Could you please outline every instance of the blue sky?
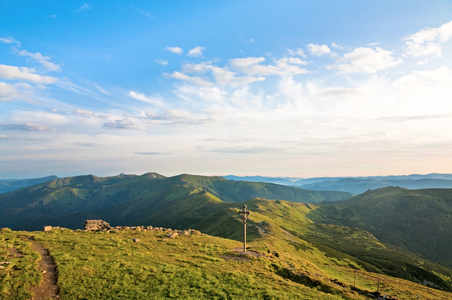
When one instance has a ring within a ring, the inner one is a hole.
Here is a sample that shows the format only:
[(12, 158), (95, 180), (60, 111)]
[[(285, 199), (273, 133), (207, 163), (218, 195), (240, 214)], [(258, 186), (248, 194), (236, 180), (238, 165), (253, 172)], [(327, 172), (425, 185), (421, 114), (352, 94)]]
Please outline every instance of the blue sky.
[(354, 176), (452, 172), (452, 1), (446, 1), (151, 1), (6, 1), (0, 1), (0, 178), (23, 178), (50, 175), (67, 176), (83, 174), (108, 175), (155, 171), (167, 176), (183, 173), (214, 175), (256, 175), (306, 177), (329, 176)]

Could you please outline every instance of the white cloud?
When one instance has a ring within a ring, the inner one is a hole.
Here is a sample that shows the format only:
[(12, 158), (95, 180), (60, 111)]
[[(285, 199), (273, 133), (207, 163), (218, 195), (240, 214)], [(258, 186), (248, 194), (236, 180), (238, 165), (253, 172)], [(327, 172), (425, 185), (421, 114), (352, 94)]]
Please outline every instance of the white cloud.
[(298, 48), (295, 50), (288, 49), (288, 51), (289, 55), (294, 56), (300, 56), (305, 58), (307, 57), (303, 50), (304, 49)]
[(179, 55), (183, 53), (183, 49), (179, 47), (166, 47), (166, 50)]
[(0, 82), (0, 102), (2, 101), (23, 100), (21, 99), (28, 100), (31, 98), (32, 92), (32, 87), (28, 84), (24, 83), (10, 84), (4, 82)]
[(8, 44), (14, 44), (11, 48), (12, 52), (20, 56), (27, 57), (29, 57), (43, 66), (47, 71), (51, 71), (53, 72), (57, 71), (61, 71), (60, 66), (50, 61), (52, 59), (49, 57), (45, 56), (38, 52), (34, 53), (32, 53), (24, 49), (20, 50), (20, 47), (21, 43), (13, 38), (9, 37), (5, 38), (0, 38), (0, 42)]
[(333, 41), (332, 46), (333, 48), (342, 49), (344, 48), (342, 46), (337, 44), (334, 42)]
[(131, 91), (127, 94), (131, 97), (136, 100), (137, 100), (150, 104), (158, 106), (165, 106), (163, 102), (159, 99), (154, 97), (148, 96), (142, 93), (140, 93), (133, 91)]
[[(198, 64), (188, 63), (183, 65), (181, 72), (177, 71), (169, 75), (173, 78), (197, 85), (201, 85), (205, 86), (209, 85), (218, 84), (222, 86), (228, 85), (234, 87), (244, 86), (251, 83), (265, 80), (267, 76), (277, 75), (285, 77), (308, 73), (308, 71), (300, 67), (308, 63), (296, 57), (285, 57), (275, 61), (274, 65), (265, 65), (260, 63), (266, 60), (262, 57), (248, 57), (242, 58), (230, 59), (227, 65), (222, 67), (214, 65), (210, 62), (203, 62)], [(195, 73), (204, 77), (190, 76), (189, 73)]]
[[(221, 85), (229, 85), (234, 86), (241, 85), (245, 85), (253, 82), (265, 80), (265, 77), (242, 76), (230, 70), (227, 66), (222, 68), (214, 65), (210, 62), (205, 62), (198, 64), (185, 64), (182, 69), (183, 73), (193, 73), (204, 74), (209, 73), (213, 76), (213, 80), (217, 83)], [(180, 76), (175, 78), (188, 81), (184, 78), (178, 74)], [(201, 84), (206, 85), (206, 83), (200, 82)]]
[(147, 128), (146, 127), (139, 125), (135, 124), (132, 120), (127, 119), (123, 119), (121, 120), (117, 120), (109, 122), (106, 122), (103, 126), (103, 128), (107, 129), (118, 130), (134, 130), (143, 131)]
[(196, 57), (201, 57), (203, 54), (204, 49), (205, 51), (205, 47), (198, 46), (190, 50), (189, 51), (187, 55), (187, 56)]
[(77, 110), (75, 110), (74, 113), (81, 116), (85, 117), (89, 117), (94, 116), (94, 113), (91, 111), (79, 109)]
[(336, 67), (344, 73), (357, 73), (355, 72), (369, 73), (369, 74), (395, 66), (401, 63), (403, 61), (394, 57), (391, 51), (384, 50), (378, 47), (374, 49), (370, 48), (360, 47), (349, 53), (345, 54), (342, 58), (338, 60), (338, 63)]
[[(415, 71), (394, 81), (393, 85), (396, 90), (410, 96), (406, 96), (403, 98), (423, 97), (428, 96), (433, 101), (439, 100), (438, 98), (446, 99), (450, 97), (450, 93), (452, 93), (452, 69), (445, 66), (439, 68), (434, 70), (419, 71)], [(451, 101), (447, 100), (448, 104)]]
[(231, 71), (225, 68), (223, 68), (212, 66), (211, 70), (216, 81), (218, 83), (221, 85), (233, 85), (231, 86), (245, 85), (253, 82), (266, 80), (265, 79), (265, 77), (242, 76), (237, 76), (237, 73)]
[(50, 61), (51, 57), (44, 56), (40, 53), (39, 52), (33, 53), (31, 53), (26, 50), (18, 50), (18, 49), (14, 47), (13, 49), (15, 53), (16, 53), (21, 56), (26, 56), (31, 58), (42, 65), (46, 70), (54, 72), (58, 72), (62, 70), (61, 69), (59, 65), (54, 63)]
[(287, 76), (291, 76), (301, 74), (305, 74), (309, 72), (306, 69), (300, 68), (299, 65), (303, 65), (307, 63), (297, 58), (284, 58), (277, 60), (275, 65), (263, 65), (259, 63), (266, 61), (264, 57), (248, 57), (246, 58), (241, 58), (231, 59), (229, 62), (232, 68), (245, 74), (253, 76), (257, 75), (260, 76), (268, 76), (272, 75)]
[(248, 57), (246, 58), (240, 58), (230, 59), (230, 62), (229, 62), (231, 66), (239, 70), (246, 70), (249, 68), (262, 62), (266, 60), (265, 59), (264, 57)]
[(4, 130), (21, 131), (28, 131), (33, 132), (46, 131), (52, 129), (48, 127), (43, 125), (28, 123), (23, 124), (15, 123), (7, 123), (5, 124), (0, 124), (0, 128)]
[(91, 8), (91, 6), (87, 3), (85, 3), (77, 9), (77, 12), (81, 12), (83, 11), (90, 10)]
[(197, 73), (202, 74), (207, 72), (213, 68), (211, 67), (213, 67), (211, 62), (202, 62), (202, 63), (195, 64), (197, 63), (185, 63), (182, 67), (182, 72), (187, 73)]
[(438, 43), (431, 42), (427, 42), (419, 44), (412, 41), (407, 41), (407, 54), (412, 56), (415, 57), (431, 55), (433, 56), (440, 57), (442, 56), (442, 49), (440, 44)]
[(326, 55), (331, 53), (331, 52), (330, 48), (326, 45), (309, 44), (308, 46), (307, 44), (308, 51), (313, 55), (317, 56), (321, 56)]
[(184, 81), (197, 85), (212, 85), (212, 83), (207, 80), (200, 77), (193, 76), (189, 76), (183, 73), (176, 71), (171, 74), (169, 74), (169, 76), (175, 79), (181, 80)]
[(146, 117), (152, 124), (169, 125), (189, 125), (204, 124), (209, 121), (209, 120), (202, 116), (197, 116), (186, 111), (179, 109), (171, 109), (161, 112), (157, 113), (151, 112), (146, 113)]
[(430, 55), (441, 57), (442, 53), (441, 43), (447, 42), (452, 36), (452, 21), (451, 21), (437, 28), (424, 29), (412, 35), (405, 38), (406, 48), (407, 54), (416, 57)]
[(0, 42), (7, 44), (11, 44), (16, 43), (18, 44), (18, 42), (14, 39), (10, 37), (5, 37), (7, 38), (0, 37)]
[(166, 65), (164, 66), (168, 65), (168, 61), (166, 60), (157, 59), (156, 62), (161, 65)]
[(20, 67), (4, 65), (0, 65), (0, 78), (8, 79), (13, 80), (23, 80), (41, 84), (50, 84), (55, 82), (56, 78), (48, 76), (44, 76), (36, 74), (36, 70), (32, 68)]
[(277, 61), (280, 63), (290, 64), (297, 65), (305, 65), (309, 64), (307, 62), (302, 60), (298, 58), (290, 57), (285, 57)]

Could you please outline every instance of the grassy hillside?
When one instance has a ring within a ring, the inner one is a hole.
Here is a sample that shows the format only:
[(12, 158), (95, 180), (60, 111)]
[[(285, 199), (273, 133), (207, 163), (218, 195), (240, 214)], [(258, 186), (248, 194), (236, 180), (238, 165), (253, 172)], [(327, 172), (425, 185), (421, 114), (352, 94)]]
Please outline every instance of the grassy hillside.
[(450, 268), (452, 267), (452, 217), (452, 190), (448, 189), (407, 190), (400, 188), (385, 188), (379, 190), (369, 191), (339, 204), (321, 207), (309, 216), (318, 222), (356, 227), (367, 230), (380, 240), (385, 243), (400, 247), (442, 264)]
[[(26, 299), (31, 296), (30, 287), (36, 285), (42, 278), (36, 267), (39, 257), (31, 249), (31, 243), (42, 243), (53, 257), (58, 269), (59, 297), (63, 299), (162, 299), (166, 298), (189, 299), (357, 299), (369, 299), (369, 295), (388, 295), (389, 299), (450, 299), (451, 294), (380, 274), (366, 272), (345, 259), (331, 258), (312, 246), (310, 251), (281, 242), (277, 243), (271, 239), (252, 242), (246, 254), (237, 251), (240, 242), (206, 235), (179, 236), (168, 239), (166, 232), (154, 231), (119, 230), (108, 232), (80, 232), (65, 230), (54, 230), (50, 232), (13, 232), (3, 230), (0, 234), (0, 260), (11, 260), (6, 269), (0, 270), (0, 288), (2, 299)], [(10, 254), (19, 250), (23, 253), (19, 257)]]
[[(368, 231), (354, 227), (315, 223), (308, 218), (323, 207), (321, 206), (259, 199), (255, 199), (246, 203), (252, 212), (249, 223), (250, 238), (254, 240), (265, 240), (270, 238), (276, 241), (283, 241), (305, 252), (303, 255), (308, 258), (314, 249), (318, 249), (327, 256), (347, 261), (346, 265), (357, 266), (368, 271), (385, 274), (423, 283), (430, 282), (430, 286), (452, 291), (452, 270), (444, 266), (421, 257), (417, 254), (394, 246), (378, 238)], [(205, 220), (211, 223), (203, 223), (206, 231), (215, 227), (215, 220)], [(238, 208), (227, 218), (223, 217), (223, 219), (231, 220), (238, 216)], [(225, 222), (219, 219), (220, 224), (217, 228), (226, 227)], [(320, 255), (310, 256), (310, 261), (316, 261)], [(240, 239), (236, 232), (235, 235), (225, 235), (231, 238)], [(215, 231), (211, 233), (221, 235), (220, 231)], [(451, 253), (447, 253), (443, 257), (450, 257)], [(233, 227), (232, 223), (227, 227)]]

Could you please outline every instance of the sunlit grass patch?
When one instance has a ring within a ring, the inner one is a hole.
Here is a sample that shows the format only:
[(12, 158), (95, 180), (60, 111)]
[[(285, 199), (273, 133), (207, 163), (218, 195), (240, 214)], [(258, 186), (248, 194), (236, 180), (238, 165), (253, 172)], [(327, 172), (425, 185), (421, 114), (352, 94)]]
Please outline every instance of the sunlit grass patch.
[(0, 299), (27, 299), (32, 296), (29, 291), (30, 287), (37, 284), (41, 281), (42, 277), (40, 273), (37, 269), (37, 265), (40, 258), (39, 254), (32, 251), (30, 247), (31, 242), (26, 239), (26, 236), (21, 235), (18, 233), (3, 229), (0, 233)]
[[(42, 242), (48, 247), (58, 266), (61, 297), (72, 299), (93, 299), (97, 298), (108, 299), (158, 299), (167, 298), (190, 299), (204, 298), (213, 299), (249, 298), (266, 299), (303, 299), (302, 295), (314, 294), (317, 299), (342, 299), (334, 295), (322, 294), (281, 278), (268, 267), (268, 261), (252, 258), (243, 261), (222, 259), (236, 252), (231, 250), (240, 246), (239, 242), (205, 235), (193, 237), (180, 236), (172, 239), (160, 232), (142, 232), (124, 231), (113, 234), (102, 232), (68, 232), (36, 233), (36, 239)], [(134, 238), (139, 240), (134, 243)]]

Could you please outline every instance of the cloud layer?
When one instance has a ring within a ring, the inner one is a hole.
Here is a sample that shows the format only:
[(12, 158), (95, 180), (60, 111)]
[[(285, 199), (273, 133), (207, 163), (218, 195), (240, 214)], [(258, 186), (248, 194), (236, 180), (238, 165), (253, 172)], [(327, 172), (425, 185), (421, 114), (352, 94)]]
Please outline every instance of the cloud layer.
[[(0, 150), (1, 155), (11, 161), (10, 166), (19, 161), (46, 161), (57, 160), (80, 165), (98, 162), (98, 168), (110, 173), (128, 164), (135, 172), (164, 169), (169, 173), (186, 171), (206, 173), (221, 172), (291, 174), (322, 170), (358, 172), (363, 169), (389, 172), (402, 169), (408, 172), (425, 169), (426, 164), (438, 169), (451, 166), (439, 164), (437, 157), (444, 162), (452, 150), (452, 133), (445, 128), (452, 128), (452, 68), (450, 55), (442, 50), (451, 43), (452, 21), (436, 28), (423, 29), (399, 40), (399, 44), (385, 47), (381, 44), (347, 46), (336, 43), (309, 43), (282, 51), (279, 55), (272, 53), (226, 57), (212, 57), (207, 46), (183, 47), (173, 45), (159, 48), (165, 58), (153, 57), (151, 61), (163, 70), (159, 79), (167, 89), (155, 91), (131, 84), (122, 86), (103, 86), (94, 82), (77, 80), (68, 76), (62, 66), (54, 62), (52, 55), (23, 49), (21, 43), (10, 37), (1, 37), (0, 42), (10, 49), (12, 54), (24, 60), (22, 65), (0, 64), (0, 102), (8, 107), (0, 123), (0, 139), (9, 141)], [(412, 61), (420, 57), (427, 59), (422, 65)], [(441, 59), (443, 63), (430, 64), (428, 59)], [(80, 12), (91, 8), (82, 5)]]

